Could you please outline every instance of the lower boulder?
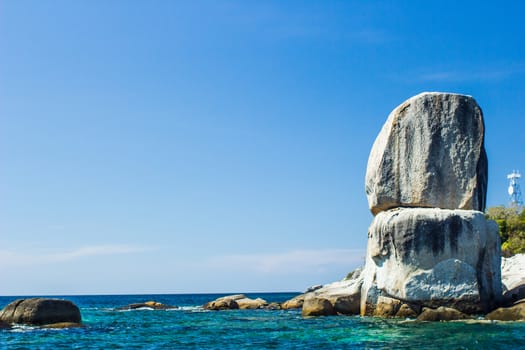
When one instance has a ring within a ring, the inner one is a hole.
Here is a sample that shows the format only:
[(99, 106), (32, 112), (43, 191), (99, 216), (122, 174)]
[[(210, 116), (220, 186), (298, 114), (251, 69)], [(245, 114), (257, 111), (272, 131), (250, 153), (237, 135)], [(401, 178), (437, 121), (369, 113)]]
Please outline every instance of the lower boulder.
[(361, 299), (361, 315), (393, 314), (393, 309), (388, 305), (383, 305), (381, 310), (375, 311), (385, 298), (402, 301), (406, 303), (435, 309), (441, 306), (450, 307), (469, 314), (491, 311), (501, 300), (501, 253), (497, 223), (486, 219), (481, 212), (466, 210), (450, 210), (434, 208), (398, 208), (378, 213), (369, 229), (368, 247)]
[(23, 299), (16, 300), (6, 306), (0, 313), (0, 320), (6, 323), (11, 324), (46, 325), (67, 322), (77, 324), (81, 323), (81, 316), (79, 308), (73, 303), (67, 300), (35, 298)]

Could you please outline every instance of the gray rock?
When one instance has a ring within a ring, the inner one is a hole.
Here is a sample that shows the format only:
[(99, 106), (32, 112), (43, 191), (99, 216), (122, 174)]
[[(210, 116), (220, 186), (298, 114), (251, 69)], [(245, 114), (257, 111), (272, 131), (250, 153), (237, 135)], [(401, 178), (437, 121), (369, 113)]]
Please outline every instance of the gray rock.
[(373, 315), (381, 297), (388, 297), (419, 305), (435, 308), (441, 306), (453, 307), (467, 313), (485, 312), (494, 308), (501, 299), (500, 242), (496, 223), (485, 219), (483, 213), (474, 211), (419, 208), (402, 208), (378, 213), (370, 227), (365, 272), (361, 300), (361, 314)]
[(398, 207), (434, 207), (446, 209), (462, 209), (483, 211), (485, 207), (487, 180), (487, 159), (484, 147), (484, 123), (481, 109), (473, 98), (469, 96), (446, 93), (423, 93), (409, 99), (392, 111), (374, 143), (369, 157), (365, 182), (369, 207), (374, 215), (382, 211)]
[(525, 299), (525, 254), (517, 254), (508, 258), (502, 258), (502, 273), (503, 295), (503, 303), (509, 305), (521, 299)]
[(75, 304), (70, 301), (65, 300), (36, 298), (29, 299), (19, 299), (7, 305), (0, 313), (0, 320), (6, 323), (11, 324), (15, 323), (19, 324), (42, 325), (68, 322), (77, 324), (81, 322), (81, 316), (79, 308)]

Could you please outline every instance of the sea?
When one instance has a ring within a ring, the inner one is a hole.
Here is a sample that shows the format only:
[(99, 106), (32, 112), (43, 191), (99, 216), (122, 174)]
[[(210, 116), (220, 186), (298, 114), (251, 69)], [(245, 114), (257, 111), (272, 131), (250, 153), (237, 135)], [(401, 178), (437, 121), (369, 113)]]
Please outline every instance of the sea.
[[(66, 329), (44, 329), (26, 326), (18, 326), (10, 330), (0, 330), (0, 349), (248, 349), (438, 349), (442, 350), (463, 349), (525, 349), (525, 322), (489, 322), (478, 320), (464, 322), (417, 322), (413, 320), (387, 319), (354, 316), (302, 317), (300, 310), (246, 310), (206, 311), (200, 306), (225, 294), (174, 294), (170, 295), (105, 295), (83, 296), (57, 296), (72, 301), (79, 306), (85, 327)], [(175, 309), (163, 310), (141, 309), (119, 312), (118, 307), (151, 300), (180, 307)], [(244, 293), (251, 298), (261, 297), (269, 302), (282, 302), (293, 297), (298, 293)], [(21, 297), (0, 297), (0, 308)]]

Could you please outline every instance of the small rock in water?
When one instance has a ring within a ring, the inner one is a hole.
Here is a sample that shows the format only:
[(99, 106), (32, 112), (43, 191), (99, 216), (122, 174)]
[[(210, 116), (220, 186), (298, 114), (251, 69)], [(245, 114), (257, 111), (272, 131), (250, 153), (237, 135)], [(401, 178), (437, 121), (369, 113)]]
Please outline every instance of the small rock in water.
[(161, 310), (174, 309), (178, 308), (178, 306), (166, 305), (159, 302), (151, 301), (146, 301), (148, 302), (140, 303), (135, 303), (117, 308), (118, 311), (132, 310), (144, 308), (150, 308), (156, 310)]

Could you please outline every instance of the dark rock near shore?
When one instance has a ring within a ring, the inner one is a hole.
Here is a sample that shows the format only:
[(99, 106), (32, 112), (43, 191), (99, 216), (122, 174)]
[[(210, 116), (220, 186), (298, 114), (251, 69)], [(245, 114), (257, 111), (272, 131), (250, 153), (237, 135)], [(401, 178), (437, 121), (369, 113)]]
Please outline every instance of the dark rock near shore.
[(73, 303), (67, 300), (35, 298), (23, 299), (16, 300), (5, 307), (0, 313), (0, 320), (6, 323), (11, 324), (15, 323), (33, 325), (43, 325), (60, 323), (64, 322), (81, 323), (81, 316), (79, 308)]

